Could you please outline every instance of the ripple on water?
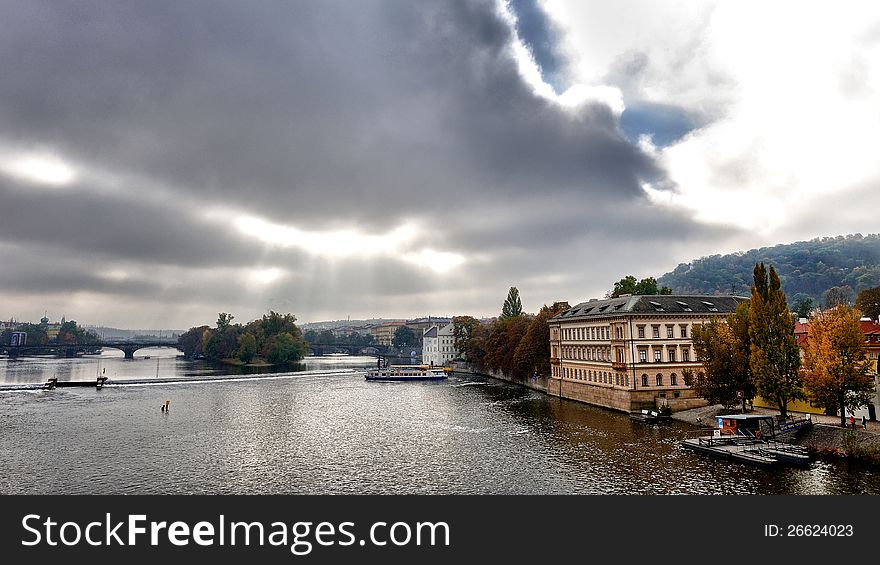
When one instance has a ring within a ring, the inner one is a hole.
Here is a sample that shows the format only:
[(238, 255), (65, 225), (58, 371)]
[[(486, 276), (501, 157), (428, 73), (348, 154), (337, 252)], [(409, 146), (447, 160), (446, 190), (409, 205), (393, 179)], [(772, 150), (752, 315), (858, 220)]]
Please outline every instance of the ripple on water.
[[(773, 472), (728, 462), (681, 450), (679, 443), (687, 428), (677, 425), (653, 429), (631, 424), (627, 415), (560, 400), (509, 384), (465, 378), (444, 383), (405, 383), (394, 386), (376, 386), (357, 376), (312, 374), (289, 378), (248, 380), (168, 386), (70, 389), (3, 393), (4, 410), (0, 412), (0, 493), (308, 493), (615, 494), (619, 493), (792, 494), (880, 494), (880, 477), (875, 469), (816, 461), (807, 469), (782, 468)], [(158, 407), (169, 398), (172, 412), (163, 415)]]

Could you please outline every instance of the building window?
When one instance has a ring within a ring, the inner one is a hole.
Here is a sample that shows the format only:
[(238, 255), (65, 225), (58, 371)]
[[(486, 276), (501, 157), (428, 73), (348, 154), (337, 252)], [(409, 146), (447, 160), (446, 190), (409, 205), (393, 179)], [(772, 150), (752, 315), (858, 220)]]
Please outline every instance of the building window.
[(657, 349), (654, 352), (654, 361), (658, 363), (661, 362), (661, 350)]
[(644, 387), (648, 387), (649, 385), (649, 378), (647, 374), (643, 374), (642, 377), (642, 386)]
[(617, 339), (623, 339), (623, 332), (621, 327), (617, 327), (616, 329), (616, 333)]
[(646, 362), (647, 355), (647, 351), (644, 349), (640, 349), (639, 352), (639, 358), (642, 363)]
[(670, 385), (673, 386), (677, 386), (677, 377), (675, 373), (672, 373), (670, 377)]
[(682, 350), (682, 360), (685, 361), (689, 361), (689, 349), (686, 348)]
[(662, 374), (657, 374), (656, 377), (656, 386), (663, 386), (663, 383)]
[(687, 338), (688, 328), (689, 327), (685, 324), (681, 324), (683, 325), (680, 325), (680, 337), (683, 338)]
[(620, 384), (619, 379), (619, 374), (616, 374), (615, 377), (615, 385), (619, 385)]
[(643, 326), (638, 326), (638, 337), (641, 338), (645, 338), (645, 327)]
[(672, 325), (668, 325), (666, 326), (667, 338), (673, 338), (673, 327)]
[(660, 326), (659, 325), (655, 325), (653, 326), (652, 327), (652, 332), (653, 338), (659, 338), (660, 336), (659, 330)]
[(628, 374), (625, 378), (625, 386), (629, 387), (629, 381)]
[(675, 349), (669, 349), (668, 352), (668, 361), (671, 362), (675, 362), (676, 360), (676, 354)]

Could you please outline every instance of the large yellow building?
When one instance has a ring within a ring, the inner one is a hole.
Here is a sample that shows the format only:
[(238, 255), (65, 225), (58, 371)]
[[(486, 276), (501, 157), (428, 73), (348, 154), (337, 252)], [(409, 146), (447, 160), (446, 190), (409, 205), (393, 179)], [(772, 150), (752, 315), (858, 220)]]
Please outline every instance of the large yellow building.
[(551, 377), (547, 386), (549, 394), (628, 412), (667, 404), (674, 410), (686, 409), (707, 404), (684, 383), (683, 369), (691, 368), (697, 376), (703, 368), (696, 358), (691, 338), (693, 326), (706, 323), (711, 319), (733, 312), (747, 298), (731, 296), (656, 295), (642, 296), (625, 295), (615, 298), (584, 302), (550, 319)]
[(371, 334), (374, 338), (374, 344), (389, 346), (392, 345), (394, 334), (397, 329), (405, 325), (405, 322), (401, 321), (393, 321), (391, 322), (386, 322), (372, 328), (371, 329)]

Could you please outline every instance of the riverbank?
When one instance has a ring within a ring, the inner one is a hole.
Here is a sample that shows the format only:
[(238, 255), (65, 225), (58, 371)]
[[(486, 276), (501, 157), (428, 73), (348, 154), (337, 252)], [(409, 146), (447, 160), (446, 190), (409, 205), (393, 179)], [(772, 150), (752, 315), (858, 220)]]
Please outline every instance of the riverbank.
[(452, 362), (451, 367), (455, 373), (459, 373), (467, 375), (484, 376), (515, 384), (547, 394), (548, 378), (537, 376), (522, 380), (511, 378), (499, 372), (494, 371), (482, 372), (476, 372), (469, 363), (461, 362)]
[[(880, 465), (880, 422), (868, 420), (866, 429), (858, 421), (856, 429), (840, 427), (839, 417), (811, 414), (810, 418), (815, 424), (808, 429), (781, 436), (783, 440), (806, 447), (813, 454), (821, 457), (844, 458), (856, 459), (874, 464)], [(700, 427), (714, 427), (717, 417), (726, 414), (739, 413), (735, 410), (726, 410), (720, 404), (674, 413), (671, 418)], [(755, 408), (748, 413), (756, 414), (777, 415), (777, 411), (764, 408)], [(806, 415), (800, 413), (789, 413), (797, 419)]]

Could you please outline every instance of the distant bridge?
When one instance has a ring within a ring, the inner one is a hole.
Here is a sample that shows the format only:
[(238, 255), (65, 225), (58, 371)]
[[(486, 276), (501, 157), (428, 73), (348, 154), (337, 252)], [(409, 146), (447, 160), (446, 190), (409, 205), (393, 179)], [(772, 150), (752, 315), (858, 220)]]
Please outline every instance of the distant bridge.
[(353, 345), (331, 344), (309, 344), (310, 353), (316, 356), (321, 356), (336, 353), (343, 353), (351, 355), (368, 355), (372, 356), (383, 355), (383, 356), (397, 354), (397, 349), (392, 346), (371, 344), (372, 345)]
[(106, 348), (112, 348), (122, 350), (126, 359), (133, 359), (136, 351), (145, 348), (171, 348), (183, 351), (176, 341), (151, 340), (153, 341), (140, 340), (136, 341), (112, 340), (94, 344), (57, 344), (14, 346), (0, 345), (0, 351), (11, 357), (53, 354), (68, 357), (74, 357), (79, 354), (97, 351)]

